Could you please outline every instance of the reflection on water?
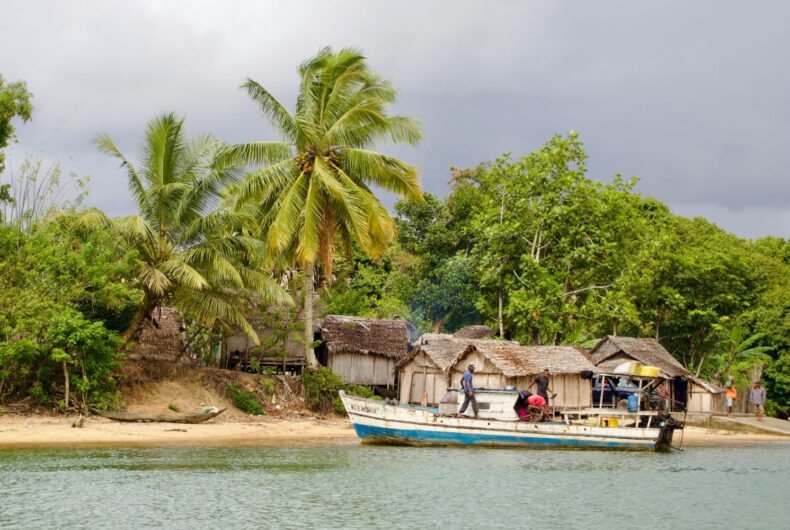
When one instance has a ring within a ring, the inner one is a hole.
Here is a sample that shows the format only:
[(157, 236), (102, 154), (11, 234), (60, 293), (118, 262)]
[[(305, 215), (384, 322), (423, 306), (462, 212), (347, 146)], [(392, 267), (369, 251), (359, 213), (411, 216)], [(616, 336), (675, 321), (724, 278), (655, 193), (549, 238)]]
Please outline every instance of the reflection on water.
[(354, 445), (293, 447), (96, 449), (0, 451), (0, 527), (181, 527), (186, 528), (313, 527), (574, 528), (668, 527), (681, 528), (788, 528), (787, 494), (790, 489), (790, 444), (755, 447), (694, 449), (675, 454), (383, 447)]

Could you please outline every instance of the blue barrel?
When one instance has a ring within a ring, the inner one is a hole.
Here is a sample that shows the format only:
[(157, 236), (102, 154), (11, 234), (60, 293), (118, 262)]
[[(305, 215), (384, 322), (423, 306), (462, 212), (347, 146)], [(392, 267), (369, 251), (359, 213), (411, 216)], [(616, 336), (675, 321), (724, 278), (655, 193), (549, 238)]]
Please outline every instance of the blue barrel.
[(636, 394), (630, 394), (627, 399), (627, 410), (630, 412), (638, 412), (639, 398)]

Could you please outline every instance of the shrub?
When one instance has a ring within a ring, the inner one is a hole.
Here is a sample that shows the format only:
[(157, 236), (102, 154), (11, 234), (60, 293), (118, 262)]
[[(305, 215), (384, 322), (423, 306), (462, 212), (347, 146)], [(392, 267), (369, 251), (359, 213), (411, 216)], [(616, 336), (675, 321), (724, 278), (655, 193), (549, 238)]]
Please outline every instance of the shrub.
[(262, 415), (265, 413), (259, 401), (253, 393), (246, 389), (230, 383), (226, 388), (228, 395), (231, 399), (235, 407), (244, 412), (251, 415)]
[(270, 396), (274, 395), (276, 391), (276, 384), (274, 380), (266, 378), (261, 383), (262, 390), (266, 396)]
[(305, 396), (305, 402), (307, 407), (315, 412), (326, 413), (336, 408), (333, 403), (338, 396), (338, 392), (345, 387), (339, 376), (326, 367), (319, 367), (317, 370), (304, 372), (302, 378)]

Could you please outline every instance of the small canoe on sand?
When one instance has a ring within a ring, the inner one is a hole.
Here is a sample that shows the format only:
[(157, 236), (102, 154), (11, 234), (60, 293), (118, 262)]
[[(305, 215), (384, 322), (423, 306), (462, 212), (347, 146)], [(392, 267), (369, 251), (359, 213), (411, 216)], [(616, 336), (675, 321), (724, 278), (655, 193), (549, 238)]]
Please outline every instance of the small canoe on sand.
[(112, 412), (90, 408), (93, 413), (102, 417), (121, 422), (157, 422), (180, 423), (194, 424), (204, 422), (221, 414), (225, 409), (214, 412), (206, 413), (146, 413)]

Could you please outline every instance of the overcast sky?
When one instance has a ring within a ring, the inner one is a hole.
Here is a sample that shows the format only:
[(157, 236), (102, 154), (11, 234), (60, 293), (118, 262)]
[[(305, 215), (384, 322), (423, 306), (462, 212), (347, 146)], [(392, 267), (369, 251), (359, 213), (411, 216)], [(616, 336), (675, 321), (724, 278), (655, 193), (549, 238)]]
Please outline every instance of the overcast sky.
[(9, 165), (18, 166), (29, 153), (61, 161), (67, 170), (92, 175), (90, 201), (114, 216), (130, 213), (133, 205), (117, 163), (98, 153), (92, 141), (99, 132), (108, 132), (126, 153), (136, 155), (147, 120), (170, 110), (186, 115), (189, 133), (211, 132), (231, 143), (275, 138), (239, 85), (249, 76), (291, 104), (297, 87), (296, 65), (326, 45), (362, 47), (373, 69), (394, 81), (401, 95), (395, 110), (422, 120), (427, 134), (419, 149), (397, 147), (395, 153), (420, 167), (425, 190), (445, 196), (450, 166), (471, 166), (506, 153), (527, 154), (556, 133), (579, 132), (589, 155), (589, 177), (608, 182), (615, 173), (640, 177), (638, 192), (667, 202), (675, 213), (703, 216), (743, 237), (790, 236), (790, 2), (632, 2), (621, 2), (313, 1), (65, 1), (3, 0), (0, 10), (0, 71), (7, 81), (25, 80), (34, 94), (34, 121), (17, 127), (20, 142), (9, 149)]

